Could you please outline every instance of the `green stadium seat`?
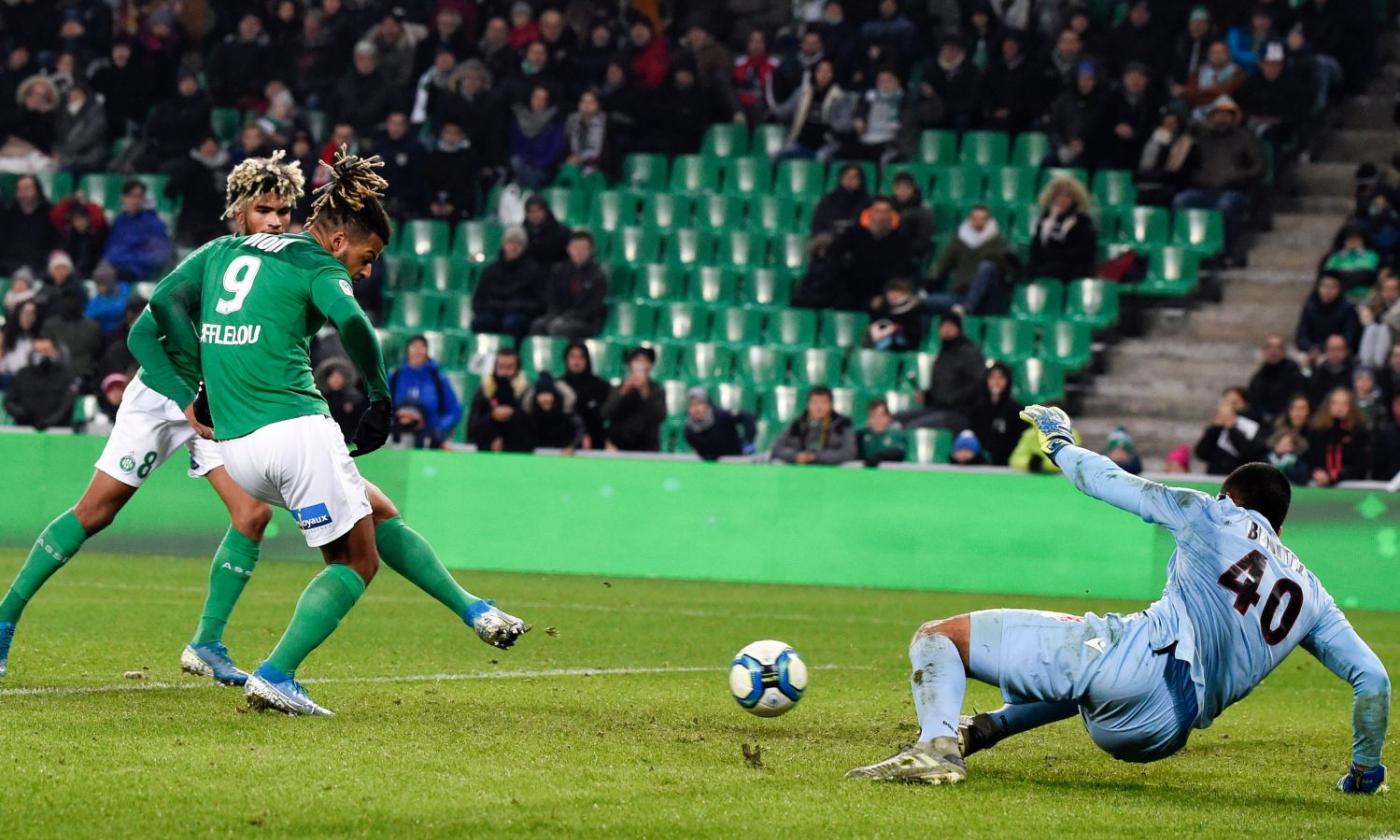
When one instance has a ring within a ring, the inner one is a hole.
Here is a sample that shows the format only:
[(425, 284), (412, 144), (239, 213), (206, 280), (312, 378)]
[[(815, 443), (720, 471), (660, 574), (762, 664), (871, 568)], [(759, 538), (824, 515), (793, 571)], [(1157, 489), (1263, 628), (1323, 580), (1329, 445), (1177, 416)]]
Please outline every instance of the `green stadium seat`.
[(836, 348), (814, 348), (810, 347), (795, 354), (792, 359), (792, 368), (795, 381), (804, 386), (834, 386), (841, 379), (844, 350)]
[(580, 225), (586, 222), (588, 214), (589, 195), (583, 190), (558, 187), (549, 187), (539, 191), (538, 195), (544, 200), (558, 221), (568, 227)]
[(745, 412), (752, 415), (757, 413), (758, 392), (751, 384), (742, 382), (717, 382), (711, 389), (711, 397), (715, 404), (726, 411), (735, 412)]
[(717, 161), (698, 155), (681, 155), (673, 158), (670, 183), (670, 189), (675, 192), (690, 193), (700, 193), (718, 190), (720, 183), (720, 168)]
[(1029, 167), (1013, 165), (994, 170), (988, 175), (988, 185), (986, 191), (986, 201), (990, 207), (1016, 210), (1034, 204), (1036, 197), (1036, 186), (1037, 170)]
[(765, 233), (771, 236), (792, 232), (796, 227), (796, 204), (789, 196), (760, 195), (750, 200), (746, 228), (752, 231)]
[(805, 411), (805, 403), (802, 395), (796, 386), (780, 385), (771, 388), (765, 393), (763, 403), (763, 414), (769, 419), (785, 426), (793, 421)]
[(472, 297), (465, 295), (447, 300), (442, 326), (447, 329), (456, 329), (463, 330), (468, 329), (471, 323), (473, 314), (472, 307)]
[(474, 263), (483, 263), (494, 261), (499, 253), (502, 229), (498, 223), (489, 221), (468, 221), (460, 224), (457, 230), (454, 245), (454, 252)]
[(782, 348), (807, 349), (814, 345), (817, 332), (817, 322), (816, 311), (801, 309), (783, 309), (775, 312), (770, 316), (768, 328), (769, 343)]
[(728, 379), (734, 365), (734, 351), (726, 346), (712, 342), (695, 342), (681, 348), (681, 371), (683, 376), (690, 381), (708, 383)]
[(715, 248), (715, 241), (710, 233), (692, 228), (681, 228), (673, 231), (667, 236), (666, 260), (673, 265), (688, 268), (704, 264), (712, 264)]
[(910, 431), (907, 437), (906, 457), (909, 462), (922, 465), (944, 464), (948, 462), (952, 447), (952, 433), (946, 429), (918, 428)]
[(768, 260), (769, 240), (764, 234), (743, 229), (727, 231), (721, 235), (715, 257), (717, 264), (740, 270), (763, 267)]
[(210, 113), (210, 126), (215, 135), (221, 142), (226, 144), (234, 140), (243, 126), (243, 115), (237, 108), (213, 108)]
[(958, 206), (981, 200), (983, 192), (983, 173), (978, 169), (961, 166), (938, 168), (933, 175), (932, 202), (937, 205)]
[(652, 192), (660, 191), (666, 187), (668, 171), (666, 156), (656, 154), (630, 154), (623, 160), (622, 182), (627, 188)]
[(1117, 239), (1119, 243), (1149, 248), (1163, 245), (1168, 242), (1170, 234), (1170, 211), (1164, 208), (1151, 206), (1137, 206), (1125, 211), (1121, 218), (1121, 226)]
[(795, 274), (804, 272), (807, 265), (807, 238), (804, 234), (790, 233), (781, 235), (772, 242), (770, 260), (773, 266)]
[(304, 113), (312, 140), (314, 145), (319, 145), (329, 138), (331, 125), (331, 119), (329, 114), (324, 110), (307, 109)]
[(906, 173), (912, 177), (920, 190), (927, 196), (931, 194), (934, 175), (940, 167), (934, 165), (915, 162), (892, 163), (885, 166), (882, 171), (879, 193), (888, 194), (892, 192), (895, 177)]
[(863, 408), (861, 404), (863, 393), (855, 388), (847, 386), (836, 386), (832, 389), (832, 397), (833, 411), (848, 418), (857, 418), (863, 415)]
[(639, 208), (641, 203), (637, 194), (618, 190), (603, 190), (593, 195), (588, 226), (596, 236), (602, 233), (611, 233), (622, 227), (636, 224)]
[(128, 179), (141, 181), (146, 187), (147, 193), (146, 204), (161, 213), (173, 213), (178, 209), (179, 199), (173, 199), (165, 195), (165, 189), (170, 179), (169, 175), (147, 173), (128, 176), (114, 176), (117, 180), (117, 193), (119, 202), (121, 188)]
[(864, 313), (836, 310), (822, 311), (820, 322), (820, 331), (822, 343), (830, 347), (850, 348), (860, 345), (870, 318)]
[(922, 163), (943, 166), (950, 166), (957, 162), (957, 136), (955, 132), (946, 130), (926, 130), (920, 134), (916, 160)]
[(1137, 200), (1137, 192), (1132, 172), (1125, 170), (1099, 170), (1093, 175), (1092, 186), (1092, 193), (1099, 206), (1105, 209), (1125, 209), (1135, 205)]
[(695, 201), (695, 225), (704, 230), (718, 232), (729, 230), (742, 230), (745, 225), (746, 200), (741, 196), (722, 194), (706, 194)]
[(475, 273), (473, 264), (466, 262), (459, 257), (441, 256), (430, 256), (418, 260), (419, 268), (419, 288), (425, 291), (431, 291), (444, 294), (468, 294), (474, 290)]
[(392, 327), (418, 331), (438, 328), (442, 319), (441, 312), (442, 298), (434, 294), (404, 291), (396, 295), (389, 321)]
[(671, 342), (663, 342), (649, 341), (643, 343), (655, 353), (656, 357), (652, 371), (652, 377), (657, 380), (678, 379), (682, 376), (681, 370), (682, 364), (682, 346)]
[(775, 159), (786, 143), (788, 127), (784, 125), (766, 123), (756, 126), (753, 131), (750, 148), (752, 155), (765, 157), (770, 160)]
[(1028, 358), (1013, 365), (1013, 378), (1015, 395), (1023, 404), (1040, 403), (1052, 403), (1062, 401), (1065, 395), (1064, 372), (1057, 364), (1037, 358)]
[(580, 167), (573, 164), (566, 163), (561, 165), (551, 182), (551, 186), (566, 187), (589, 197), (608, 188), (608, 180), (606, 174), (596, 170), (585, 172)]
[(1072, 282), (1067, 286), (1065, 317), (1074, 322), (1087, 324), (1092, 330), (1101, 330), (1113, 326), (1117, 322), (1119, 311), (1119, 288), (1117, 284), (1099, 278), (1083, 278)]
[(626, 341), (633, 341), (649, 339), (654, 335), (657, 311), (653, 306), (633, 303), (619, 302), (610, 305), (606, 324), (603, 333), (606, 337)]
[(531, 336), (524, 339), (519, 348), (523, 369), (533, 375), (547, 371), (560, 376), (564, 373), (564, 353), (567, 343), (566, 339), (543, 336)]
[(614, 233), (610, 258), (613, 263), (633, 267), (656, 261), (660, 257), (661, 238), (656, 229), (633, 226), (624, 226)]
[(861, 349), (853, 352), (848, 364), (848, 379), (859, 388), (870, 390), (886, 390), (894, 388), (897, 383), (901, 359), (900, 355), (877, 350)]
[(1035, 325), (1031, 323), (1007, 318), (988, 318), (984, 324), (984, 332), (981, 343), (984, 354), (989, 358), (1009, 363), (1018, 362), (1035, 355)]
[(1189, 208), (1177, 211), (1174, 224), (1173, 243), (1205, 259), (1220, 255), (1224, 249), (1224, 235), (1223, 218), (1217, 209)]
[(448, 254), (451, 232), (449, 225), (446, 221), (435, 219), (412, 219), (404, 222), (397, 235), (396, 250), (400, 255), (422, 257)]
[(418, 288), (419, 263), (414, 259), (401, 257), (397, 255), (386, 254), (381, 258), (380, 263), (383, 267), (384, 277), (383, 283), (386, 292), (412, 291)]
[(965, 337), (974, 342), (980, 342), (986, 331), (985, 325), (989, 318), (982, 316), (969, 316), (963, 317), (963, 332)]
[(879, 397), (885, 400), (890, 413), (895, 414), (914, 410), (920, 407), (915, 392), (904, 390), (889, 390), (881, 393), (872, 393), (870, 398)]
[(714, 312), (711, 334), (711, 340), (738, 347), (742, 347), (759, 343), (762, 339), (763, 325), (763, 314), (760, 310), (742, 307), (724, 307)]
[(1135, 294), (1159, 297), (1185, 297), (1195, 292), (1199, 282), (1199, 259), (1196, 254), (1176, 246), (1167, 246), (1152, 251), (1149, 256), (1147, 275), (1143, 282), (1131, 285), (1129, 289)]
[(684, 380), (676, 379), (664, 379), (659, 383), (664, 395), (668, 417), (679, 417), (684, 415), (687, 409), (687, 393), (689, 386)]
[(643, 206), (641, 224), (645, 229), (667, 232), (690, 226), (695, 200), (690, 196), (659, 192), (648, 196)]
[(657, 334), (660, 339), (675, 342), (691, 342), (710, 333), (710, 309), (685, 302), (668, 303), (660, 310)]
[(101, 207), (110, 214), (119, 211), (121, 194), (122, 176), (99, 173), (84, 175), (79, 182), (77, 189), (85, 195), (89, 201)]
[(700, 266), (695, 270), (689, 285), (689, 299), (694, 302), (715, 306), (728, 306), (737, 302), (738, 273), (726, 266)]
[(745, 126), (731, 123), (716, 123), (707, 128), (702, 144), (702, 156), (716, 160), (728, 160), (746, 155), (749, 151), (749, 135)]
[(728, 161), (724, 164), (722, 178), (724, 193), (746, 197), (753, 196), (767, 195), (771, 186), (771, 166), (766, 158), (758, 157), (743, 157)]
[[(70, 173), (61, 171), (39, 173), (34, 176), (37, 180), (43, 193), (50, 203), (56, 203), (72, 193), (74, 186), (74, 179)], [(3, 197), (7, 200), (12, 199), (14, 194), (13, 184), (18, 176), (7, 176), (8, 182), (3, 191)]]
[(785, 307), (789, 304), (792, 285), (792, 276), (785, 269), (759, 268), (746, 273), (741, 287), (740, 298), (744, 306), (763, 309), (775, 307)]
[(905, 363), (905, 378), (910, 381), (920, 390), (927, 390), (930, 386), (931, 372), (938, 350), (917, 352)]
[(784, 380), (787, 372), (788, 356), (767, 346), (759, 345), (752, 345), (739, 350), (736, 362), (737, 376), (743, 382), (753, 386), (764, 386), (776, 384)]
[(824, 193), (830, 192), (837, 188), (841, 171), (851, 165), (858, 167), (864, 176), (865, 188), (868, 192), (874, 192), (878, 186), (877, 168), (874, 162), (870, 161), (839, 160), (832, 162), (828, 169), (823, 189)]
[(1042, 340), (1043, 356), (1052, 360), (1068, 372), (1078, 372), (1087, 367), (1092, 358), (1091, 328), (1086, 324), (1069, 321), (1054, 321), (1046, 325)]
[(993, 131), (970, 131), (963, 134), (959, 158), (963, 164), (971, 164), (984, 169), (999, 167), (1006, 164), (1009, 151), (1009, 140), (1006, 134)]
[(640, 267), (634, 283), (635, 298), (639, 302), (672, 302), (685, 300), (685, 273), (674, 266), (664, 263), (649, 263)]
[(1039, 220), (1039, 209), (1034, 205), (1026, 205), (1014, 213), (1011, 225), (1009, 229), (1009, 237), (1014, 245), (1024, 250), (1028, 248), (1035, 235), (1036, 226)]
[(591, 357), (593, 370), (595, 374), (605, 379), (612, 379), (620, 374), (622, 364), (621, 360), (624, 348), (620, 343), (601, 338), (591, 338), (584, 341)]
[(1019, 167), (1037, 169), (1043, 164), (1050, 152), (1050, 139), (1045, 133), (1036, 131), (1028, 131), (1017, 135), (1013, 143), (1009, 164)]
[(811, 160), (791, 159), (780, 162), (773, 186), (773, 193), (798, 198), (806, 197), (814, 199), (822, 194), (823, 168), (819, 162)]
[(1064, 289), (1061, 281), (1053, 279), (1042, 279), (1014, 287), (1011, 309), (1011, 316), (1018, 320), (1041, 323), (1059, 318), (1062, 312)]

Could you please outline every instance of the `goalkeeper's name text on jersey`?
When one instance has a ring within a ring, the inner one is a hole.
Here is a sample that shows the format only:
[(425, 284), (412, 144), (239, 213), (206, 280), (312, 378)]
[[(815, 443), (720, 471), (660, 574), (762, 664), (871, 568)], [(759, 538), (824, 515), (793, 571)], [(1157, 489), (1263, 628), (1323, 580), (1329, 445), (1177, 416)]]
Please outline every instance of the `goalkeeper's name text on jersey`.
[(200, 340), (202, 344), (239, 346), (257, 344), (261, 335), (261, 325), (221, 325), (206, 323), (202, 325)]

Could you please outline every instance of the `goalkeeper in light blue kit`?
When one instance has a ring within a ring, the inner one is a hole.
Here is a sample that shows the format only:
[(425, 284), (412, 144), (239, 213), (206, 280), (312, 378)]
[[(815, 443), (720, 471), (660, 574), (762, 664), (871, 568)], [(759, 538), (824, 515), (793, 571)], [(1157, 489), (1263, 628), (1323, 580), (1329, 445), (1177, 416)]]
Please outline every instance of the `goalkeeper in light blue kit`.
[[(848, 778), (941, 784), (966, 779), (965, 757), (1012, 735), (1079, 714), (1094, 742), (1117, 759), (1144, 763), (1165, 758), (1183, 748), (1192, 728), (1207, 728), (1226, 707), (1243, 698), (1299, 645), (1354, 688), (1352, 765), (1337, 786), (1347, 793), (1372, 793), (1386, 788), (1382, 756), (1392, 689), (1383, 664), (1354, 630), (1318, 580), (1278, 538), (1292, 497), (1288, 480), (1271, 465), (1247, 464), (1228, 476), (1216, 499), (1194, 490), (1168, 487), (1131, 475), (1106, 458), (1072, 444), (1069, 418), (1059, 409), (1031, 405), (1021, 416), (1036, 427), (1045, 451), (1080, 491), (1170, 530), (1177, 542), (1163, 596), (1141, 613), (1082, 616), (1014, 609), (981, 611), (923, 624), (911, 642), (912, 688), (921, 731), (919, 742), (884, 761), (851, 770)], [(999, 687), (1006, 705), (994, 712), (960, 717), (968, 677)]]

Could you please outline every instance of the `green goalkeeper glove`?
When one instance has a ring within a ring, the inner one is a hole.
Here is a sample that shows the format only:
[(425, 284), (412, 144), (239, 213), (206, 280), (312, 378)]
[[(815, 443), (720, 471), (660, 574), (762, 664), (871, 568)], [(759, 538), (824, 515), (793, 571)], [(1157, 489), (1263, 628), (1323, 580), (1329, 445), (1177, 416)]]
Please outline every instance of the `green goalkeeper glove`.
[(1020, 413), (1020, 417), (1035, 428), (1039, 436), (1042, 451), (1053, 461), (1056, 455), (1063, 447), (1074, 443), (1070, 418), (1061, 408), (1036, 405), (1028, 406)]

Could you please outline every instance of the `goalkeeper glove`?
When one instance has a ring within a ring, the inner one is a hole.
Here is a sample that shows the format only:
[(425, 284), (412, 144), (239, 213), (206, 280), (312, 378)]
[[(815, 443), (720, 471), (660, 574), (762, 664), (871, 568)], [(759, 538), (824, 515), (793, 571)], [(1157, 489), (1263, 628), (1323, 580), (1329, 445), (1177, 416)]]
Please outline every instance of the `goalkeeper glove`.
[(1340, 779), (1337, 785), (1338, 789), (1346, 793), (1355, 793), (1368, 794), (1387, 791), (1389, 786), (1385, 785), (1386, 769), (1384, 765), (1380, 765), (1367, 769), (1363, 769), (1354, 764), (1350, 768), (1348, 774)]
[(1056, 455), (1064, 446), (1073, 444), (1070, 418), (1061, 408), (1036, 405), (1028, 406), (1020, 413), (1020, 417), (1035, 428), (1039, 436), (1042, 451), (1053, 461)]
[(372, 401), (362, 415), (352, 441), (356, 445), (351, 457), (359, 457), (370, 453), (380, 448), (387, 442), (390, 430), (392, 411), (391, 402), (387, 399)]

